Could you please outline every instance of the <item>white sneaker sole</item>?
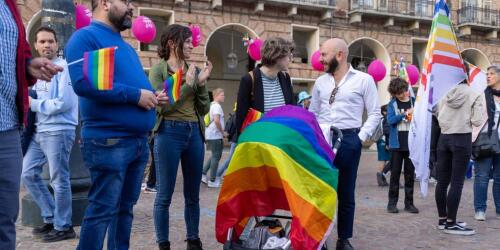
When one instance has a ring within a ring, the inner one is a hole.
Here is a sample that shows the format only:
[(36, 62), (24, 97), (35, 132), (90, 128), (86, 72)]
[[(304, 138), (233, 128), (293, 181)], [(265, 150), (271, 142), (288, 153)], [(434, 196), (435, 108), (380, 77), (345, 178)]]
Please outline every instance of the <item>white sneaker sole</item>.
[(450, 230), (444, 229), (444, 233), (455, 235), (459, 235), (470, 236), (475, 234), (475, 231), (474, 230), (470, 231), (464, 231), (454, 230)]

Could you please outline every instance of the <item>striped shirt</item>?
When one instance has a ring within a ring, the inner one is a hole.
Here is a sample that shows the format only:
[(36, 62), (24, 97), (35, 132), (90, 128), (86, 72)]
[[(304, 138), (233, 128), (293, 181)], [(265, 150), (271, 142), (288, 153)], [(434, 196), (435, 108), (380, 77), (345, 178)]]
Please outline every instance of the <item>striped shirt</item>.
[(278, 77), (272, 78), (267, 77), (261, 70), (263, 87), (264, 97), (264, 113), (266, 113), (274, 108), (285, 105), (285, 101), (282, 89)]
[(18, 118), (16, 102), (17, 89), (16, 66), (16, 60), (18, 33), (18, 29), (13, 16), (9, 8), (5, 2), (5, 0), (0, 0), (0, 40), (3, 44), (0, 47), (0, 131), (6, 131), (14, 129), (18, 126)]

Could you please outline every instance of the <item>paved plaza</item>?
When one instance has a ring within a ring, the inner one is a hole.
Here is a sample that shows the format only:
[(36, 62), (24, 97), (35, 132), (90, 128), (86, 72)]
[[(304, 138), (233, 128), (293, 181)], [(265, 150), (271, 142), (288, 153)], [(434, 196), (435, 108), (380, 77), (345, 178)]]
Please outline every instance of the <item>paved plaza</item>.
[[(386, 213), (388, 187), (377, 187), (375, 176), (376, 170), (376, 152), (367, 151), (362, 154), (357, 183), (356, 198), (355, 235), (351, 242), (356, 249), (464, 249), (500, 249), (500, 219), (496, 219), (490, 188), (487, 215), (487, 219), (484, 223), (473, 220), (473, 181), (469, 180), (465, 182), (461, 205), (458, 214), (459, 219), (465, 221), (478, 232), (473, 236), (459, 236), (447, 235), (435, 229), (437, 222), (437, 212), (434, 200), (434, 185), (430, 185), (428, 198), (423, 199), (416, 193), (415, 204), (420, 210), (420, 214), (415, 215), (400, 211), (399, 215)], [(153, 220), (153, 206), (155, 194), (142, 194), (139, 201), (134, 210), (135, 217), (132, 232), (131, 249), (157, 249)], [(201, 211), (200, 234), (205, 250), (222, 249), (222, 245), (216, 242), (214, 234), (215, 209), (219, 189), (209, 189), (203, 184), (201, 190)], [(170, 233), (173, 249), (186, 249), (183, 214), (182, 178), (179, 174), (171, 210)], [(31, 236), (31, 228), (21, 226), (19, 217), (17, 226), (18, 238), (17, 250), (57, 250), (76, 249), (78, 239), (54, 243), (43, 243)], [(403, 210), (404, 189), (400, 189), (400, 201), (398, 207)], [(336, 237), (334, 232), (329, 242), (334, 242)], [(225, 149), (222, 161), (228, 156)], [(417, 182), (416, 191), (420, 190)], [(76, 227), (77, 234), (80, 228)]]

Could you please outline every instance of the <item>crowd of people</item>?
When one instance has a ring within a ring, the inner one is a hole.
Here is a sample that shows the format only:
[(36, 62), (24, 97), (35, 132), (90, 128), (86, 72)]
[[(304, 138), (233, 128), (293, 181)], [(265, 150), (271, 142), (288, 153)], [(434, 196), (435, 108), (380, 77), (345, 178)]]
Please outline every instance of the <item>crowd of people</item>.
[[(40, 208), (44, 225), (33, 229), (33, 234), (48, 242), (76, 238), (72, 222), (69, 158), (75, 139), (75, 131), (80, 119), (82, 123), (81, 150), (85, 166), (89, 169), (92, 183), (88, 196), (89, 203), (84, 216), (77, 249), (102, 249), (107, 235), (107, 249), (128, 249), (135, 206), (138, 200), (146, 166), (151, 157), (145, 192), (156, 193), (154, 205), (154, 225), (159, 249), (171, 249), (169, 234), (169, 215), (179, 165), (182, 171), (187, 250), (203, 249), (199, 231), (200, 215), (200, 184), (205, 183), (210, 187), (219, 187), (230, 160), (249, 109), (264, 113), (284, 105), (300, 105), (314, 114), (327, 141), (336, 141), (338, 135), (329, 128), (335, 125), (342, 133), (343, 138), (334, 162), (339, 171), (338, 184), (337, 249), (354, 249), (349, 240), (353, 235), (356, 178), (363, 145), (379, 128), (385, 135), (375, 140), (380, 164), (377, 174), (378, 185), (389, 186), (387, 212), (396, 214), (400, 186), (405, 187), (404, 211), (418, 213), (414, 200), (415, 169), (409, 157), (408, 136), (416, 99), (410, 95), (408, 82), (400, 78), (391, 79), (388, 89), (392, 99), (381, 108), (376, 84), (371, 76), (355, 69), (348, 63), (349, 51), (344, 39), (332, 38), (322, 43), (320, 60), (325, 66), (325, 73), (316, 80), (310, 95), (304, 91), (295, 96), (288, 68), (293, 57), (294, 45), (290, 40), (270, 36), (263, 45), (261, 64), (242, 76), (233, 113), (226, 117), (221, 105), (225, 99), (224, 89), (216, 88), (212, 91), (212, 103), (207, 86), (212, 69), (210, 61), (200, 65), (190, 62), (193, 50), (192, 33), (187, 26), (173, 24), (166, 27), (161, 36), (158, 52), (159, 61), (146, 77), (136, 51), (121, 37), (120, 32), (131, 28), (134, 6), (128, 1), (92, 1), (93, 21), (89, 26), (75, 32), (65, 47), (66, 60), (57, 57), (58, 41), (56, 31), (44, 26), (36, 32), (33, 44), (40, 57), (32, 59), (19, 13), (13, 0), (0, 1), (1, 38), (5, 43), (0, 53), (0, 76), (3, 86), (0, 92), (0, 164), (4, 173), (0, 176), (0, 249), (15, 249), (15, 224), (19, 208), (19, 188), (21, 181)], [(433, 110), (434, 119), (431, 162), (437, 181), (435, 192), (438, 219), (437, 228), (451, 234), (470, 235), (476, 233), (457, 217), (465, 175), (471, 158), (475, 160), (474, 198), (475, 220), (485, 220), (488, 183), (492, 176), (496, 214), (500, 219), (500, 147), (498, 127), (500, 122), (500, 67), (490, 66), (487, 73), (488, 86), (482, 95), (472, 91), (466, 80), (454, 87)], [(93, 88), (84, 72), (84, 62), (74, 63), (84, 57), (83, 53), (116, 46), (113, 87), (107, 91)], [(166, 81), (177, 75), (182, 80), (179, 99), (174, 100), (164, 91)], [(19, 129), (27, 122), (27, 109), (35, 114), (33, 131), (23, 133), (23, 140), (28, 141), (25, 153), (22, 149)], [(41, 178), (42, 167), (48, 163), (53, 196)], [(219, 166), (225, 138), (231, 143), (229, 157)], [(205, 143), (212, 156), (205, 162)], [(490, 146), (488, 152), (484, 152), (482, 145)], [(399, 183), (403, 171), (404, 185)], [(33, 86), (29, 96), (27, 86)], [(389, 184), (385, 176), (390, 172)]]

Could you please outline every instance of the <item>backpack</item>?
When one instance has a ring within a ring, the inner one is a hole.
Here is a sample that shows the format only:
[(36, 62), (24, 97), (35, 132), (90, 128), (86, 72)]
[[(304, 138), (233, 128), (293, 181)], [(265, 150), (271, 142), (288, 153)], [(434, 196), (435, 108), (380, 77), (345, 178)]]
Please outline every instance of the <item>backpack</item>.
[(383, 120), (380, 120), (379, 124), (378, 125), (373, 133), (373, 134), (367, 139), (373, 142), (376, 142), (381, 139), (384, 134), (384, 131)]

